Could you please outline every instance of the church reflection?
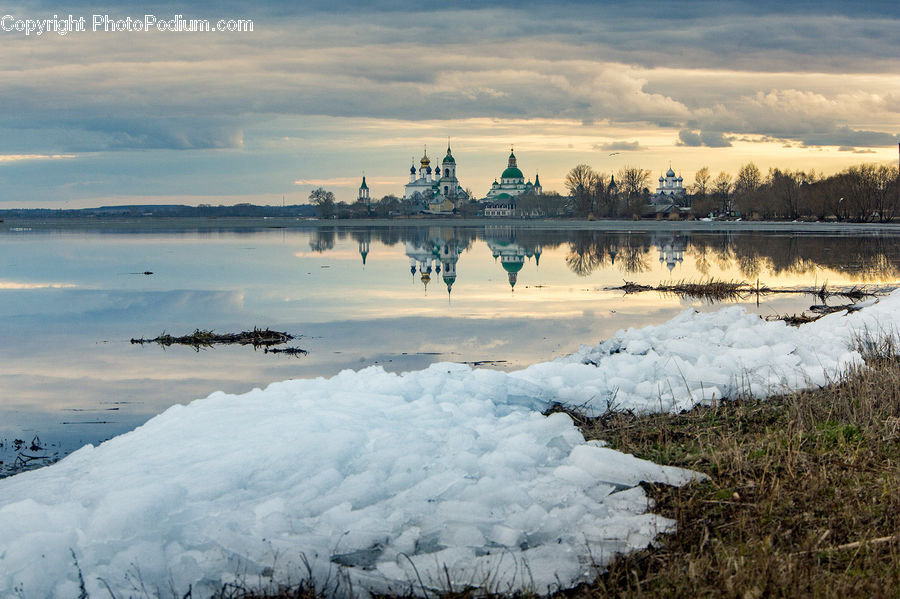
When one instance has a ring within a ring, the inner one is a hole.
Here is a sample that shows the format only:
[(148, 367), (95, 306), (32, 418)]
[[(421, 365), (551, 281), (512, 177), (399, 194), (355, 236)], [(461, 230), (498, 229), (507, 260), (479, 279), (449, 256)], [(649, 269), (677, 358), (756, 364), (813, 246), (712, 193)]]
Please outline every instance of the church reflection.
[(660, 264), (664, 264), (670, 273), (679, 265), (683, 263), (684, 259), (684, 253), (687, 248), (687, 239), (682, 235), (671, 234), (667, 235), (655, 235), (652, 244), (658, 249)]
[(309, 247), (319, 254), (334, 249), (336, 241), (349, 237), (356, 242), (362, 265), (366, 265), (374, 242), (390, 248), (401, 244), (408, 259), (410, 275), (427, 291), (430, 284), (439, 281), (449, 294), (456, 285), (463, 253), (477, 242), (486, 244), (511, 289), (515, 289), (521, 273), (538, 268), (544, 250), (562, 248), (566, 267), (581, 278), (604, 269), (614, 269), (629, 275), (654, 272), (653, 262), (658, 262), (661, 271), (671, 277), (684, 268), (686, 257), (691, 256), (691, 268), (684, 276), (709, 276), (714, 266), (723, 271), (732, 270), (747, 280), (754, 280), (763, 270), (774, 276), (787, 274), (814, 275), (818, 269), (830, 268), (861, 283), (900, 279), (900, 245), (896, 236), (884, 235), (860, 236), (777, 234), (758, 232), (734, 233), (696, 233), (681, 231), (629, 231), (551, 230), (500, 225), (469, 227), (404, 225), (395, 227), (351, 229), (322, 227), (311, 233)]

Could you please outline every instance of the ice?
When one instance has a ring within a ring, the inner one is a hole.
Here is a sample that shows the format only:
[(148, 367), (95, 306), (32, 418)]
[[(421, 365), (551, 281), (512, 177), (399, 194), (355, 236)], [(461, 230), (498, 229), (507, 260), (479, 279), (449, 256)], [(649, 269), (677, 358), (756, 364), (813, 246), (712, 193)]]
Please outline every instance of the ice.
[(330, 379), (284, 381), (236, 397), (218, 392), (184, 406), (174, 406), (137, 429), (96, 447), (85, 447), (55, 465), (0, 481), (0, 596), (69, 597), (78, 595), (80, 575), (90, 596), (168, 596), (188, 592), (200, 597), (230, 581), (294, 582), (307, 574), (336, 594), (407, 592), (418, 594), (472, 585), (495, 591), (530, 590), (541, 593), (588, 579), (616, 553), (644, 547), (674, 523), (650, 512), (640, 481), (685, 484), (699, 475), (641, 460), (584, 439), (567, 414), (542, 415), (541, 411), (559, 402), (598, 412), (611, 408), (637, 411), (679, 410), (748, 390), (761, 396), (785, 389), (826, 384), (849, 364), (860, 362), (859, 338), (899, 335), (900, 293), (896, 292), (851, 314), (837, 313), (798, 328), (765, 321), (734, 307), (703, 315), (688, 310), (665, 325), (621, 331), (608, 340), (561, 359), (509, 373), (439, 363), (421, 371), (393, 375), (379, 368), (343, 372)]

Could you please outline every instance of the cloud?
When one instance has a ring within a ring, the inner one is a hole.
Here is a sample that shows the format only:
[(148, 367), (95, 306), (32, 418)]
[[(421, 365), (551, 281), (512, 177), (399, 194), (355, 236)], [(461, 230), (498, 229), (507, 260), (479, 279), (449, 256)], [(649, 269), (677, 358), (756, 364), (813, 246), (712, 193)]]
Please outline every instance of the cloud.
[(807, 146), (819, 146), (826, 145), (848, 147), (881, 147), (895, 145), (900, 142), (900, 135), (874, 131), (852, 129), (846, 126), (840, 126), (817, 132), (813, 132), (801, 136), (802, 143)]
[(725, 137), (721, 131), (701, 131), (697, 134), (689, 129), (681, 129), (678, 134), (678, 145), (694, 147), (704, 146), (711, 147), (729, 147), (732, 145), (730, 139)]
[(355, 186), (359, 186), (362, 178), (344, 177), (335, 177), (333, 178), (311, 179), (299, 179), (294, 181), (293, 184), (299, 186), (312, 186), (316, 187), (325, 186), (336, 186), (340, 187)]
[[(410, 149), (397, 158), (389, 153), (416, 136), (442, 128), (450, 135), (479, 119), (494, 125), (465, 141), (481, 150), (500, 137), (577, 152), (595, 145), (590, 134), (602, 130), (604, 151), (656, 150), (668, 138), (678, 145), (708, 148), (726, 147), (740, 140), (866, 148), (892, 145), (900, 128), (900, 43), (897, 13), (874, 2), (852, 7), (838, 2), (670, 2), (665, 9), (666, 27), (658, 27), (661, 5), (656, 2), (565, 1), (551, 5), (537, 0), (462, 1), (430, 10), (428, 20), (398, 0), (369, 2), (350, 0), (349, 8), (320, 0), (303, 3), (273, 2), (251, 8), (232, 0), (192, 2), (187, 18), (248, 17), (256, 22), (250, 34), (85, 34), (32, 38), (3, 32), (5, 69), (0, 72), (0, 154), (11, 156), (79, 156), (71, 160), (24, 159), (5, 167), (0, 196), (6, 201), (66, 194), (125, 195), (135, 188), (148, 195), (283, 192), (299, 180), (335, 181), (362, 170), (408, 161)], [(123, 16), (188, 11), (173, 5), (125, 1), (101, 10)], [(27, 0), (16, 11), (24, 16), (58, 11), (53, 2)], [(85, 0), (73, 0), (65, 12), (100, 12)]]
[(609, 151), (636, 151), (646, 149), (637, 141), (617, 141), (601, 144), (596, 144), (592, 147), (596, 150)]
[(4, 155), (0, 155), (0, 163), (25, 161), (36, 160), (59, 160), (63, 159), (74, 158), (75, 154), (54, 154), (50, 155), (40, 154), (8, 154)]
[(873, 150), (869, 149), (859, 149), (852, 146), (841, 146), (837, 149), (841, 152), (851, 152), (857, 154), (872, 154), (877, 153)]

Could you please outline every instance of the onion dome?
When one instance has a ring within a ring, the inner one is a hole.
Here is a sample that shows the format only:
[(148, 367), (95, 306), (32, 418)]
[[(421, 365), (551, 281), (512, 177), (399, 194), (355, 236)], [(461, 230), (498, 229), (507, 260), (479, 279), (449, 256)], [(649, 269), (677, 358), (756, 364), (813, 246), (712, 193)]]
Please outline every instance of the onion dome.
[(430, 166), (426, 166), (426, 173), (428, 174), (432, 174), (432, 168)]
[(511, 151), (508, 162), (508, 166), (501, 175), (501, 179), (524, 179), (524, 176), (521, 171), (517, 167), (517, 163), (516, 158), (513, 152)]
[(664, 177), (662, 176), (659, 177), (659, 182), (662, 183), (664, 181)]
[(413, 164), (410, 169), (410, 174), (413, 174), (413, 176), (416, 172), (416, 170)]
[(427, 150), (420, 161), (420, 163), (423, 167), (427, 167), (430, 163), (430, 159), (427, 155)]
[(366, 182), (365, 176), (363, 176), (362, 181), (362, 185), (361, 183), (360, 189), (368, 189)]
[(447, 153), (443, 160), (443, 164), (455, 164), (455, 160), (451, 153), (450, 147), (448, 144)]
[(666, 173), (666, 177), (675, 177), (675, 173), (671, 166), (670, 167)]
[(445, 272), (442, 278), (447, 287), (448, 293), (450, 293), (452, 288), (453, 283), (456, 281), (456, 275), (445, 271)]

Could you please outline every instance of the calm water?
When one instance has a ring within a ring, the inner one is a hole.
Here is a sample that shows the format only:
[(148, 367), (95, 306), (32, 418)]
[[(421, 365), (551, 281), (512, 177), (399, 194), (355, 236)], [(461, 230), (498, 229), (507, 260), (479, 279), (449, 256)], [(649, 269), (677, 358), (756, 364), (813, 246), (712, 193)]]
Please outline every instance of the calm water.
[[(0, 232), (0, 457), (8, 470), (18, 455), (56, 456), (129, 430), (173, 404), (188, 402), (217, 390), (238, 393), (284, 379), (323, 376), (377, 364), (393, 371), (417, 369), (436, 361), (489, 362), (488, 367), (511, 369), (573, 352), (580, 344), (595, 343), (621, 328), (661, 323), (689, 307), (710, 311), (720, 306), (651, 293), (628, 296), (605, 288), (629, 281), (646, 284), (707, 278), (760, 282), (775, 287), (896, 283), (900, 278), (900, 235), (890, 230), (849, 235), (784, 232), (689, 232), (663, 227), (655, 231), (600, 231), (517, 229), (510, 226), (353, 228), (161, 231), (157, 228), (29, 230), (7, 224)], [(298, 336), (289, 346), (309, 350), (305, 357), (267, 354), (247, 347), (188, 348), (130, 344), (130, 338), (188, 334), (197, 328), (227, 333), (256, 327), (284, 330)], [(800, 312), (818, 300), (800, 295), (738, 301), (763, 316)], [(36, 434), (44, 451), (28, 450)]]

